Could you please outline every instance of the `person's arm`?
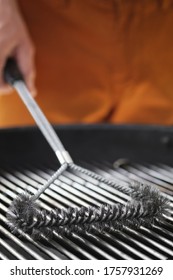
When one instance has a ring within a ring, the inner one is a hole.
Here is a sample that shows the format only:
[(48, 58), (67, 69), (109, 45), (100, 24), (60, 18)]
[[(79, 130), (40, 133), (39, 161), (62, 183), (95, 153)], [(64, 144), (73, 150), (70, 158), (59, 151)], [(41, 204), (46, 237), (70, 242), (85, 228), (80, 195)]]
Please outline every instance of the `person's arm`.
[(35, 89), (34, 86), (35, 71), (34, 62), (34, 48), (30, 37), (23, 19), (18, 8), (16, 0), (0, 0), (0, 93), (6, 93), (10, 91), (9, 86), (4, 83), (3, 78), (3, 71), (7, 58), (11, 56), (15, 58), (22, 73), (23, 73), (25, 81), (30, 90), (34, 94)]

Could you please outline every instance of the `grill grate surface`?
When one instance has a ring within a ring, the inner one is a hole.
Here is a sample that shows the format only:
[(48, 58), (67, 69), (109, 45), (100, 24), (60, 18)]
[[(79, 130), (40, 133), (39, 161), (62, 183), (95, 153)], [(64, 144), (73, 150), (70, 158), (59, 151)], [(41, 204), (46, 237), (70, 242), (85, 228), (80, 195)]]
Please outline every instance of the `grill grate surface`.
[[(69, 236), (62, 236), (55, 234), (53, 240), (49, 240), (45, 237), (40, 241), (34, 241), (29, 235), (25, 235), (25, 238), (11, 234), (7, 226), (6, 213), (11, 202), (17, 194), (27, 190), (33, 193), (39, 186), (39, 184), (43, 184), (58, 167), (53, 166), (49, 167), (45, 166), (19, 166), (14, 168), (6, 167), (1, 168), (0, 175), (0, 259), (164, 259), (173, 259), (173, 167), (161, 164), (153, 165), (145, 164), (127, 163), (114, 167), (107, 162), (101, 164), (95, 163), (82, 163), (82, 165), (108, 178), (114, 179), (117, 183), (126, 186), (132, 180), (136, 180), (156, 186), (162, 191), (163, 195), (167, 195), (171, 202), (171, 211), (170, 215), (165, 217), (165, 221), (160, 222), (151, 229), (142, 227), (138, 230), (127, 228), (122, 232), (114, 232), (94, 235), (86, 233), (82, 234), (73, 233)], [(127, 195), (123, 193), (96, 181), (83, 175), (73, 174), (66, 172), (53, 184), (41, 197), (40, 202), (41, 207), (49, 210), (56, 207), (62, 208), (66, 208), (70, 206), (75, 207), (93, 205), (99, 205), (103, 203), (124, 203), (129, 199)]]

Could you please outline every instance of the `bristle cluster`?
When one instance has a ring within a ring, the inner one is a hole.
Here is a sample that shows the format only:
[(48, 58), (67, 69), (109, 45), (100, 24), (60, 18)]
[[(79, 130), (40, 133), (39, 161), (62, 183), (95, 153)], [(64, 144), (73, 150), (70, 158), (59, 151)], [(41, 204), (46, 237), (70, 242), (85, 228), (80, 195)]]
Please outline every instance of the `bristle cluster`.
[(38, 205), (35, 203), (31, 202), (31, 198), (29, 194), (25, 193), (23, 193), (16, 197), (16, 199), (14, 199), (9, 208), (9, 210), (7, 213), (7, 218), (9, 222), (9, 226), (12, 232), (14, 233), (18, 232), (18, 229), (22, 229), (25, 232), (29, 232), (29, 226), (31, 226), (35, 216), (35, 214), (38, 208)]
[(34, 237), (39, 237), (43, 234), (49, 237), (55, 232), (62, 235), (67, 234), (71, 234), (72, 232), (83, 233), (87, 232), (92, 233), (102, 233), (105, 231), (109, 232), (121, 230), (126, 227), (139, 228), (141, 225), (146, 226), (150, 226), (157, 218), (159, 221), (169, 206), (168, 200), (161, 196), (158, 190), (146, 185), (135, 184), (131, 188), (131, 200), (125, 205), (119, 203), (111, 205), (107, 204), (104, 204), (99, 207), (88, 207), (74, 208), (70, 207), (66, 209), (57, 209), (49, 211), (45, 210), (41, 210), (28, 194), (21, 194), (13, 201), (9, 209), (7, 216), (11, 230), (15, 233), (20, 229), (25, 233), (29, 233)]
[(148, 210), (160, 217), (161, 216), (164, 214), (168, 213), (169, 205), (169, 201), (166, 197), (162, 196), (158, 189), (155, 188), (148, 185), (139, 183), (140, 182), (136, 182), (132, 185), (131, 186), (131, 198), (137, 201), (139, 201), (144, 205), (146, 205), (147, 203)]

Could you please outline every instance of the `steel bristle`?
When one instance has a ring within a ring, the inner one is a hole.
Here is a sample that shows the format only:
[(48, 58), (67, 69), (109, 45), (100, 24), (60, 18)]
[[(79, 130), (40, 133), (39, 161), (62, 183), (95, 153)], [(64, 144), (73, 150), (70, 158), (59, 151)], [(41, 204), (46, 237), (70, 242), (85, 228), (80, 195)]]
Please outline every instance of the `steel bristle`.
[(29, 234), (36, 239), (40, 239), (42, 235), (51, 238), (54, 232), (61, 235), (69, 235), (74, 232), (81, 233), (93, 233), (97, 234), (105, 232), (122, 231), (125, 227), (138, 228), (141, 226), (150, 226), (156, 219), (160, 220), (169, 206), (168, 200), (160, 195), (159, 191), (147, 185), (139, 184), (140, 183), (131, 186), (131, 200), (126, 205), (118, 203), (116, 204), (103, 204), (99, 206), (94, 206), (75, 208), (70, 207), (66, 209), (56, 209), (49, 211), (40, 209), (37, 203), (33, 201), (31, 196), (26, 193), (20, 194), (12, 203), (7, 214), (10, 229), (13, 233), (17, 233), (19, 229)]
[(36, 213), (36, 210), (38, 207), (36, 203), (35, 202), (34, 206), (30, 199), (30, 195), (26, 193), (21, 193), (23, 194), (18, 195), (16, 199), (14, 199), (10, 206), (8, 211), (7, 214), (8, 224), (12, 232), (15, 233), (19, 230), (17, 229), (22, 229), (25, 231), (23, 232), (28, 231), (29, 227), (28, 226), (32, 223)]

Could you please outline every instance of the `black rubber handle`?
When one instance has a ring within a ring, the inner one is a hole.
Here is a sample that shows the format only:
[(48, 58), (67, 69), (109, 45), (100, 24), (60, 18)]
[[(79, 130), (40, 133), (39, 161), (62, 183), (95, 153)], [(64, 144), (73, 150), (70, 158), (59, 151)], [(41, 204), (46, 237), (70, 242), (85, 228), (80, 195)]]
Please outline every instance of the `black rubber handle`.
[(4, 68), (4, 78), (5, 82), (13, 86), (16, 81), (24, 81), (24, 80), (23, 76), (14, 58), (8, 58), (8, 59)]

